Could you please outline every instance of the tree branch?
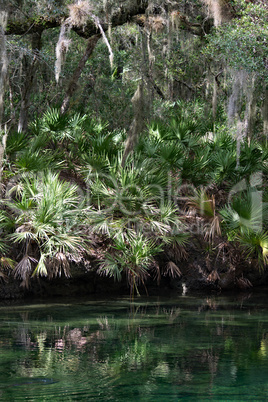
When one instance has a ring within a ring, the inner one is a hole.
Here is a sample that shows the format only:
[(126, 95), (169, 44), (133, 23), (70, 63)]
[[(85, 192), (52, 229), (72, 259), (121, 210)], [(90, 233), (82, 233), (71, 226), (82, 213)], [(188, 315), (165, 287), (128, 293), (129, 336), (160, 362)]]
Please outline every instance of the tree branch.
[(66, 113), (66, 110), (67, 112), (69, 106), (70, 100), (77, 88), (77, 83), (85, 66), (86, 62), (93, 52), (96, 45), (98, 41), (101, 36), (101, 34), (97, 34), (89, 38), (86, 49), (81, 59), (80, 60), (78, 65), (72, 76), (71, 80), (69, 82), (63, 102), (61, 108), (61, 113)]
[[(18, 19), (14, 14), (10, 13), (5, 32), (6, 35), (21, 35), (30, 34), (61, 26), (63, 19), (64, 21), (68, 17), (67, 13), (56, 16), (34, 16), (26, 18), (23, 14), (23, 20)], [(132, 20), (132, 18), (138, 14), (144, 14), (148, 6), (148, 0), (139, 1), (139, 0), (133, 1), (127, 6), (121, 5), (118, 9), (117, 13), (114, 13), (110, 22), (112, 27), (119, 26), (124, 24)], [(99, 27), (97, 28), (94, 20), (89, 19), (85, 27), (72, 27), (73, 30), (80, 36), (86, 39), (90, 38), (90, 37), (100, 33)], [(108, 31), (109, 26), (108, 22), (100, 18), (99, 21), (104, 31)]]

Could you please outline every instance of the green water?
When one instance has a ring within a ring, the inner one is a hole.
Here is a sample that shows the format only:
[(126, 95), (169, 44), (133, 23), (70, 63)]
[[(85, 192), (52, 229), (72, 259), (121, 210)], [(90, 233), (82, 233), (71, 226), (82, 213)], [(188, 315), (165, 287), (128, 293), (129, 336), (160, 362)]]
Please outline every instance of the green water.
[(81, 300), (62, 302), (0, 305), (0, 401), (180, 401), (184, 400), (239, 401), (268, 400), (268, 297), (263, 293), (256, 295), (246, 295), (230, 297), (179, 297), (175, 299), (152, 298), (136, 299), (132, 304), (128, 298), (114, 300)]

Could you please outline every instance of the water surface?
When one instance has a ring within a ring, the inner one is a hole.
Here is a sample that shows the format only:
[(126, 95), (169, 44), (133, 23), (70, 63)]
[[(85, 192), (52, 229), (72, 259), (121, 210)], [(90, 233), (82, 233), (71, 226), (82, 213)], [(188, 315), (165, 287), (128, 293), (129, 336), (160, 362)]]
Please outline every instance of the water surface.
[(230, 400), (237, 401), (268, 400), (268, 302), (265, 292), (255, 295), (245, 295), (229, 297), (201, 297), (179, 296), (175, 299), (156, 298), (136, 299), (132, 302), (127, 298), (103, 300), (86, 299), (46, 303), (25, 304), (0, 304), (0, 401), (24, 401), (137, 401)]

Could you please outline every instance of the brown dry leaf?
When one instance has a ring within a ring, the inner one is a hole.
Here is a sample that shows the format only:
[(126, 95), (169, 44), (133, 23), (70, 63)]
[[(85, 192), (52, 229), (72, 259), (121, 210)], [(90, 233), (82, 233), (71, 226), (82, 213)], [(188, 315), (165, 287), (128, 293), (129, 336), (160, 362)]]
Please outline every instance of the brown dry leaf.
[(166, 266), (163, 274), (164, 276), (168, 275), (172, 277), (173, 278), (177, 277), (181, 277), (182, 275), (182, 274), (179, 268), (174, 262), (170, 261), (169, 261)]
[(247, 278), (241, 277), (240, 278), (236, 278), (236, 282), (239, 288), (242, 289), (248, 289), (254, 286), (252, 284)]
[(215, 281), (220, 279), (218, 272), (215, 270), (214, 270), (208, 275), (207, 280), (211, 282), (215, 282)]

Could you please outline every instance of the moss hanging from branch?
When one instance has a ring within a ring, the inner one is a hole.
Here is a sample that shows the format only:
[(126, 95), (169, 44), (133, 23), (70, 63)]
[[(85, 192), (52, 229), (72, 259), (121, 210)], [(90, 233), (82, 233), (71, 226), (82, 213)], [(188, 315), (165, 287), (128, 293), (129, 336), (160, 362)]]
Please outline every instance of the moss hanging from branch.
[(104, 42), (108, 49), (109, 53), (109, 58), (111, 69), (113, 69), (113, 63), (114, 55), (111, 47), (107, 37), (104, 31), (100, 22), (99, 18), (92, 14), (93, 15), (91, 15), (94, 20), (95, 23), (97, 27), (100, 31), (103, 38)]
[(66, 55), (70, 45), (71, 41), (68, 37), (71, 29), (74, 27), (85, 29), (86, 25), (90, 19), (94, 21), (96, 27), (100, 32), (103, 38), (104, 42), (108, 49), (109, 53), (109, 59), (112, 70), (113, 66), (113, 61), (114, 57), (113, 52), (104, 30), (98, 17), (93, 14), (92, 11), (93, 10), (91, 4), (87, 1), (79, 1), (76, 3), (68, 6), (69, 10), (69, 17), (65, 20), (61, 26), (60, 35), (56, 47), (55, 77), (57, 83), (59, 80), (60, 74), (65, 61)]
[(56, 52), (55, 73), (55, 77), (57, 84), (59, 81), (59, 79), (62, 67), (64, 64), (66, 57), (67, 52), (69, 48), (71, 41), (67, 36), (68, 36), (70, 29), (71, 28), (69, 24), (63, 23), (63, 25), (61, 26), (59, 38), (56, 47)]
[(223, 23), (230, 21), (232, 17), (231, 8), (231, 7), (228, 0), (203, 0), (203, 3), (207, 6), (208, 10), (208, 14), (213, 17), (215, 27), (216, 26), (217, 27), (221, 25)]
[(68, 7), (69, 11), (69, 17), (71, 22), (73, 26), (81, 27), (85, 27), (88, 21), (89, 17), (89, 16), (92, 12), (92, 8), (91, 4), (87, 1), (78, 1), (77, 3), (69, 5)]
[(69, 12), (69, 17), (65, 20), (61, 26), (59, 38), (56, 47), (55, 77), (58, 84), (61, 71), (65, 61), (67, 52), (71, 43), (71, 41), (68, 37), (72, 27), (84, 27), (88, 21), (92, 11), (92, 7), (88, 1), (79, 1), (76, 3), (68, 6)]
[(140, 134), (144, 128), (144, 89), (143, 87), (144, 85), (142, 80), (139, 84), (137, 89), (131, 100), (133, 108), (134, 116), (127, 140), (126, 141), (125, 148), (122, 160), (122, 166), (124, 166), (128, 155), (132, 152)]

